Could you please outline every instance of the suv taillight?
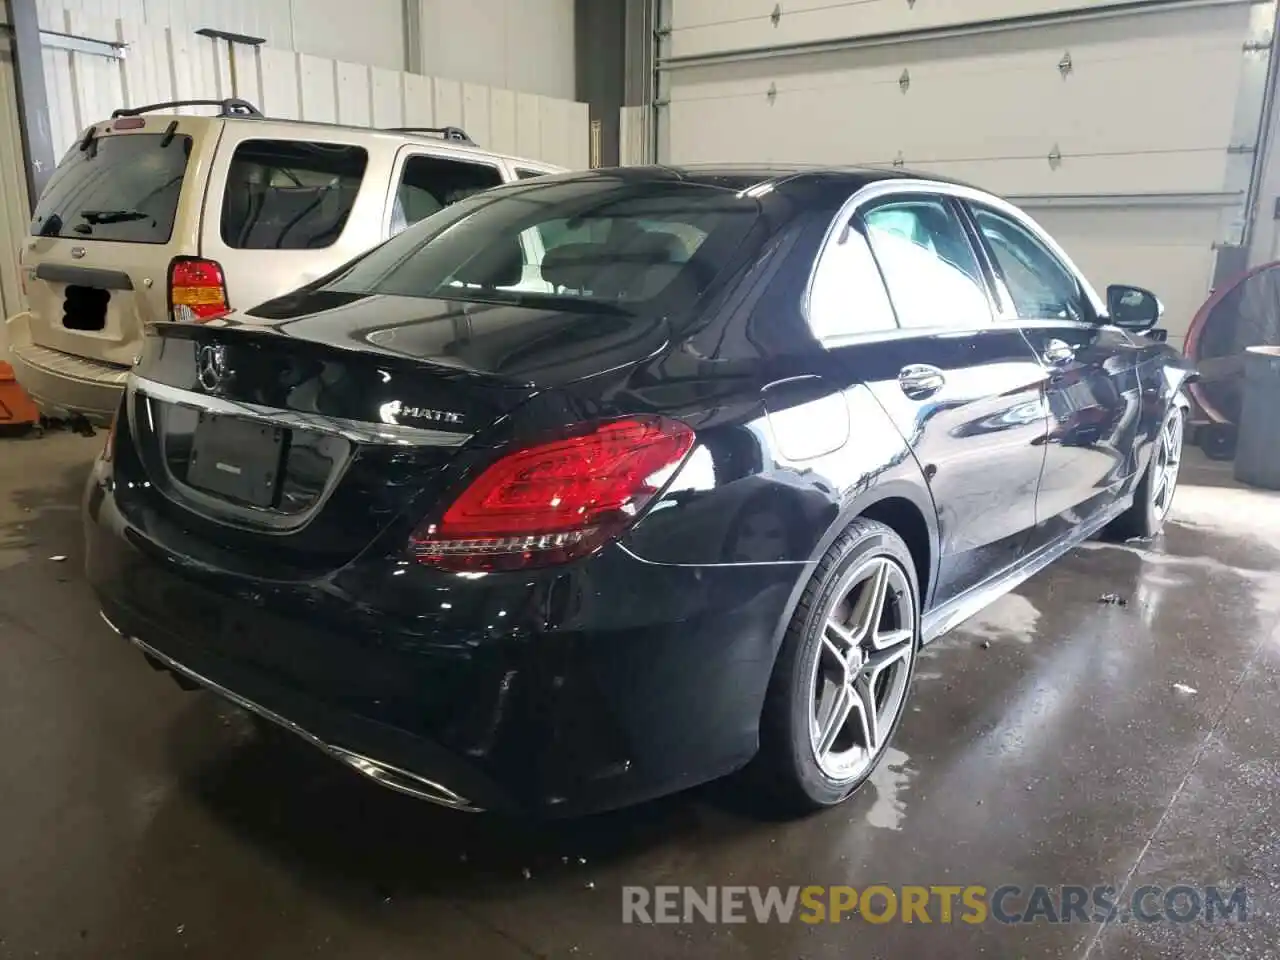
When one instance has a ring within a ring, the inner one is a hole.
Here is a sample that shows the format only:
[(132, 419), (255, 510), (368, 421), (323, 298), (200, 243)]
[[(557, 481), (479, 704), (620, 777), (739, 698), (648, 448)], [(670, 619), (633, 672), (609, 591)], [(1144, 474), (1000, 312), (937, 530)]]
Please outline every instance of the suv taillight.
[(419, 562), (448, 570), (513, 570), (564, 562), (589, 554), (626, 529), (672, 476), (695, 442), (693, 430), (681, 422), (654, 416), (643, 416), (586, 425), (559, 439), (509, 453), (487, 468), (465, 489), (438, 520), (419, 529), (411, 538), (411, 552)]
[(168, 283), (170, 314), (174, 320), (201, 323), (224, 316), (230, 311), (223, 270), (217, 261), (190, 257), (177, 257), (170, 263)]

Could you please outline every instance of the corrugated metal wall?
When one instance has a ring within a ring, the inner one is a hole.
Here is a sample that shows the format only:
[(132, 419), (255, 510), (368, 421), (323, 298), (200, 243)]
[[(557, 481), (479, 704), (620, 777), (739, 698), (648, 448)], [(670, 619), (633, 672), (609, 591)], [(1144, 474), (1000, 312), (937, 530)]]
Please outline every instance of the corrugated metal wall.
[[(1208, 290), (1218, 243), (1238, 241), (1265, 85), (1268, 50), (1245, 50), (1245, 44), (1270, 37), (1276, 4), (1243, 0), (1174, 5), (1155, 2), (1099, 17), (1112, 2), (1053, 0), (859, 0), (790, 0), (775, 21), (773, 0), (670, 0), (660, 92), (670, 103), (659, 112), (659, 157), (673, 162), (751, 159), (904, 166), (972, 182), (1017, 200), (1061, 238), (1097, 286), (1126, 281), (1151, 287), (1165, 300), (1171, 336), (1178, 339)], [(980, 22), (1064, 10), (1084, 11), (1054, 23)], [(966, 27), (962, 35), (918, 36), (920, 30)], [(828, 46), (799, 53), (780, 48), (796, 43)]]
[(570, 100), (575, 97), (574, 0), (420, 0), (421, 70), (425, 73), (452, 77), (460, 80)]
[(390, 69), (419, 69), (425, 73), (568, 100), (574, 97), (573, 0), (418, 0), (420, 56), (417, 67), (406, 58), (405, 0), (41, 0), (42, 22), (58, 22), (63, 9), (100, 19), (120, 19), (189, 33), (202, 26), (264, 38), (271, 47)]
[[(17, 113), (17, 103), (9, 36), (0, 30), (0, 238), (14, 238), (0, 249), (0, 319), (25, 308), (17, 267), (17, 237), (25, 235), (28, 221), (28, 205)], [(7, 353), (5, 325), (0, 321), (0, 361), (4, 361)]]
[(128, 42), (128, 52), (123, 60), (47, 48), (43, 56), (56, 152), (64, 151), (90, 123), (104, 119), (118, 106), (185, 98), (245, 97), (260, 106), (269, 116), (376, 126), (460, 125), (484, 147), (570, 167), (587, 167), (589, 135), (586, 105), (554, 98), (323, 58), (267, 46), (253, 48), (200, 37), (179, 28), (168, 29), (126, 20), (109, 20), (67, 10), (60, 21), (47, 21), (44, 26), (83, 36)]

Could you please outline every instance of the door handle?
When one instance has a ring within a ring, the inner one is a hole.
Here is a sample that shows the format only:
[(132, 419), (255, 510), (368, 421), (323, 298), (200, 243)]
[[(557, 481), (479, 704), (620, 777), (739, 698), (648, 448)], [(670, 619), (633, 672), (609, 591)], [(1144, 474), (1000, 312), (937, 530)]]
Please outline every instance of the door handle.
[(1074, 349), (1064, 341), (1055, 338), (1048, 341), (1042, 354), (1042, 361), (1049, 366), (1061, 366), (1073, 360), (1075, 356)]
[(912, 364), (902, 368), (898, 376), (899, 385), (905, 395), (912, 399), (924, 399), (932, 395), (942, 388), (945, 383), (945, 378), (942, 371), (937, 367), (926, 364)]

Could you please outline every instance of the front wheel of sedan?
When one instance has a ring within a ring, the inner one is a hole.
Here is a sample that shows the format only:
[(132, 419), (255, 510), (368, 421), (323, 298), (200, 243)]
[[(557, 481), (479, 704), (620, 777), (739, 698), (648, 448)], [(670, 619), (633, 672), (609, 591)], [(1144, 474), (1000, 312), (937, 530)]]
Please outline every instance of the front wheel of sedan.
[(761, 750), (755, 764), (763, 785), (791, 811), (804, 812), (841, 803), (873, 773), (903, 716), (919, 644), (920, 618), (919, 590), (912, 558), (903, 540), (890, 528), (876, 521), (857, 520), (837, 540), (815, 570), (789, 625), (772, 678), (761, 722)]
[(1186, 414), (1183, 408), (1175, 403), (1167, 413), (1146, 471), (1135, 490), (1133, 505), (1112, 522), (1107, 532), (1113, 539), (1151, 538), (1160, 532), (1170, 512), (1177, 485), (1183, 450)]

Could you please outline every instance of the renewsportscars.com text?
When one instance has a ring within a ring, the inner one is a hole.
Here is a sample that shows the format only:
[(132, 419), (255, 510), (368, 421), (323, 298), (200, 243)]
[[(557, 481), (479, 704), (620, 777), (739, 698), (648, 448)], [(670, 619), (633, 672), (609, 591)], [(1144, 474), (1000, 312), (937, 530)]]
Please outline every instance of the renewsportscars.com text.
[(1121, 895), (1113, 886), (1032, 886), (1004, 885), (992, 888), (983, 885), (823, 886), (787, 887), (726, 886), (717, 887), (629, 886), (622, 887), (622, 921), (629, 924), (756, 923), (799, 923), (812, 924), (851, 922), (929, 924), (1123, 923), (1245, 922), (1248, 918), (1248, 898), (1246, 888), (1221, 889), (1213, 886), (1178, 885), (1169, 887), (1143, 886)]

